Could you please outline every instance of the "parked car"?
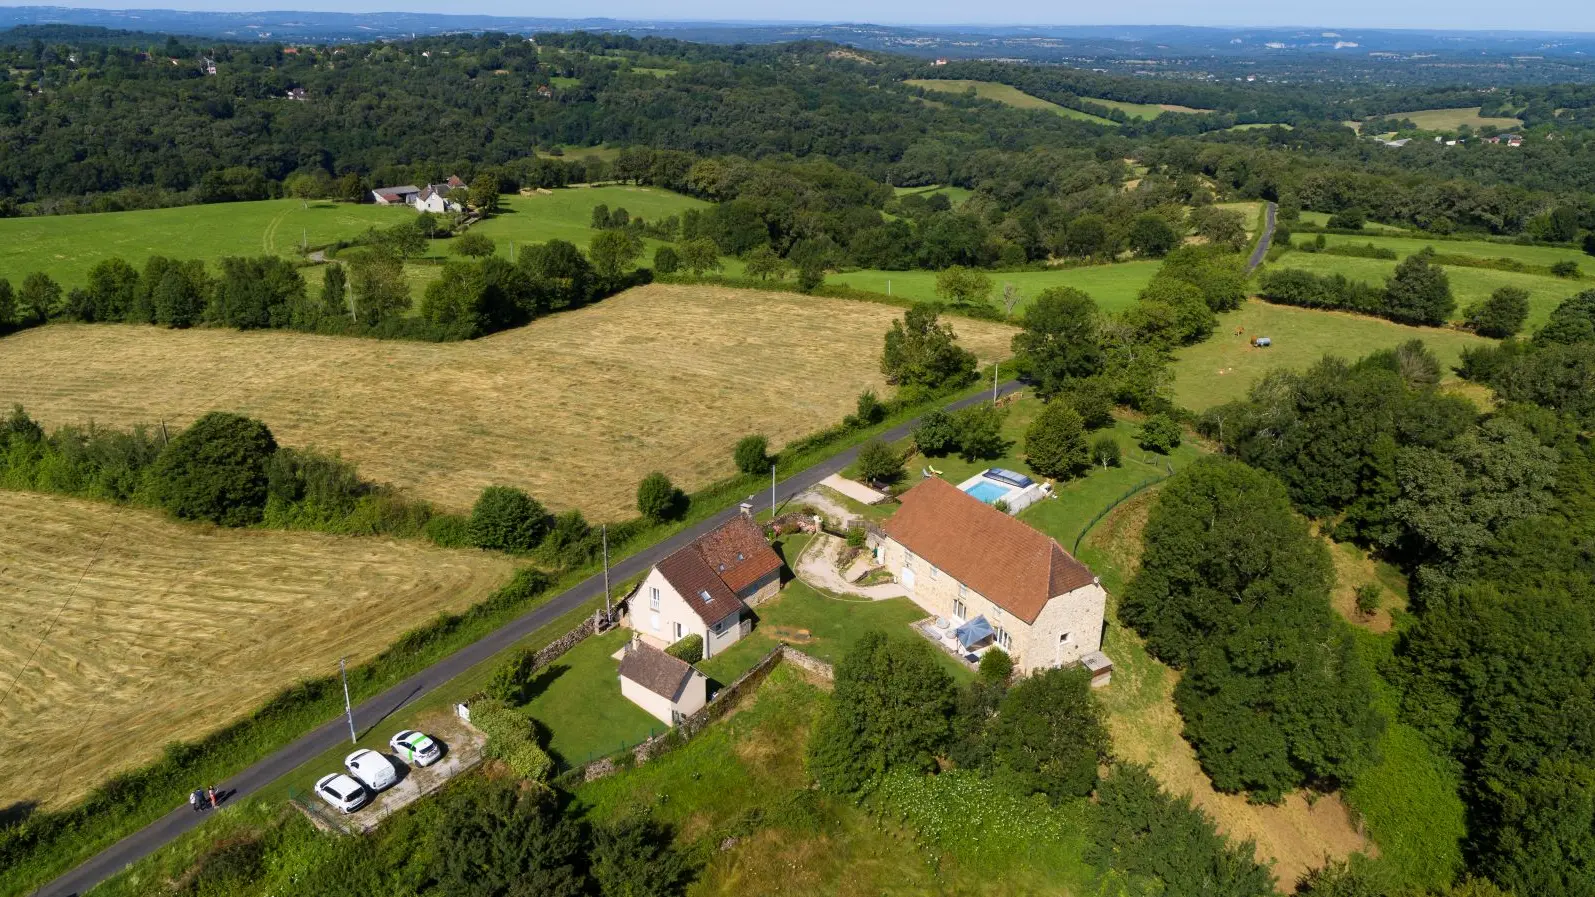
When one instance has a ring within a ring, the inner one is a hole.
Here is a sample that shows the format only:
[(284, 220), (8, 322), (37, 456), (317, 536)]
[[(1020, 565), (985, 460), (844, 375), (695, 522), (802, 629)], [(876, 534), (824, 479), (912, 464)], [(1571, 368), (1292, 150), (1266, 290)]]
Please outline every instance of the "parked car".
[(390, 741), (390, 747), (396, 755), (409, 764), (425, 767), (437, 761), (442, 755), (441, 745), (434, 739), (418, 731), (405, 730), (395, 734)]
[(391, 761), (383, 755), (375, 751), (367, 749), (360, 749), (347, 756), (344, 765), (351, 775), (373, 793), (379, 792), (393, 785), (397, 780), (397, 772)]
[(359, 782), (347, 775), (340, 773), (326, 775), (316, 783), (315, 790), (323, 799), (343, 813), (351, 813), (365, 805), (370, 798), (370, 794)]

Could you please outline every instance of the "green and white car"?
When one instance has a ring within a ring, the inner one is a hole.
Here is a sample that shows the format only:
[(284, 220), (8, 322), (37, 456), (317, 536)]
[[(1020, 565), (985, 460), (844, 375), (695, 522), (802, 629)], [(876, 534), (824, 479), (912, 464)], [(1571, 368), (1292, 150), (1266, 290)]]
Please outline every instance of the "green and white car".
[(442, 754), (441, 745), (434, 739), (418, 731), (405, 730), (395, 734), (390, 740), (390, 747), (396, 756), (411, 765), (424, 767), (430, 765), (440, 759)]

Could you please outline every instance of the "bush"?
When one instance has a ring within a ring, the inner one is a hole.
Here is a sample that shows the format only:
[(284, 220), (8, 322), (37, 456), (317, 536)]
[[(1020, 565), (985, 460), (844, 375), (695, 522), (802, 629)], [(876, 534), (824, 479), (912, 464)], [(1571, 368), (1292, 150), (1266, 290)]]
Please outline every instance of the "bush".
[(978, 668), (978, 678), (982, 681), (992, 683), (1006, 683), (1012, 676), (1014, 667), (1012, 657), (1006, 652), (997, 647), (986, 652), (982, 655)]
[(703, 659), (704, 649), (704, 644), (702, 636), (698, 634), (690, 634), (668, 646), (664, 652), (689, 664), (695, 664)]
[(846, 543), (850, 548), (861, 549), (865, 547), (867, 542), (867, 534), (865, 529), (861, 526), (853, 526), (847, 531), (846, 538)]
[(1178, 423), (1166, 415), (1158, 414), (1150, 417), (1142, 424), (1138, 431), (1138, 443), (1142, 449), (1167, 455), (1180, 445), (1182, 440), (1182, 431)]
[(537, 548), (547, 533), (552, 520), (551, 516), (543, 506), (521, 489), (504, 486), (489, 486), (483, 490), (473, 508), (468, 527), (471, 544), (479, 548), (518, 553), (527, 553)]
[(1335, 229), (1362, 230), (1366, 221), (1365, 213), (1359, 208), (1350, 208), (1332, 214), (1328, 221), (1328, 227)]
[(268, 496), (268, 465), (278, 446), (266, 424), (243, 416), (224, 412), (207, 413), (170, 442), (160, 454), (151, 471), (151, 487), (159, 505), (175, 516), (191, 520), (206, 520), (225, 526), (247, 526), (261, 521)]
[(1364, 616), (1371, 616), (1378, 611), (1381, 603), (1381, 590), (1376, 584), (1366, 583), (1357, 587), (1355, 591), (1355, 605), (1358, 612)]
[(1495, 290), (1489, 298), (1469, 308), (1466, 317), (1468, 325), (1479, 335), (1497, 338), (1511, 337), (1520, 331), (1529, 311), (1529, 295), (1527, 291), (1513, 287), (1502, 287)]
[(734, 449), (734, 459), (737, 469), (744, 474), (757, 474), (767, 472), (772, 462), (768, 454), (768, 439), (761, 435), (750, 435), (739, 440)]
[(873, 425), (883, 420), (887, 413), (887, 408), (879, 399), (873, 390), (866, 390), (857, 397), (855, 413), (847, 418), (846, 422), (849, 427), (860, 428)]
[(661, 522), (676, 519), (685, 512), (687, 503), (685, 494), (672, 483), (666, 475), (660, 472), (653, 472), (646, 476), (639, 484), (637, 492), (637, 506), (640, 513), (647, 519), (654, 522)]
[(924, 413), (913, 432), (914, 442), (919, 451), (928, 456), (936, 457), (943, 456), (957, 450), (958, 446), (958, 435), (952, 417), (940, 407)]
[(424, 526), (425, 536), (436, 545), (445, 548), (463, 548), (472, 546), (469, 523), (469, 518), (459, 515), (442, 514), (431, 517)]
[(1555, 276), (1565, 278), (1577, 278), (1581, 276), (1580, 268), (1576, 262), (1569, 260), (1566, 260), (1557, 262), (1550, 266), (1550, 272)]
[(891, 483), (900, 479), (903, 473), (903, 458), (881, 439), (873, 439), (860, 447), (857, 459), (857, 464), (860, 475), (864, 480)]
[(1104, 469), (1120, 466), (1122, 452), (1118, 441), (1112, 434), (1105, 434), (1092, 441), (1090, 451), (1092, 465), (1101, 465)]
[(661, 275), (669, 275), (677, 273), (681, 266), (680, 256), (672, 246), (662, 245), (655, 251), (653, 266), (654, 270)]
[(1035, 418), (1025, 434), (1025, 458), (1032, 470), (1043, 476), (1061, 479), (1072, 477), (1091, 464), (1081, 416), (1067, 402), (1055, 399), (1047, 404)]
[(514, 705), (526, 704), (532, 697), (531, 688), (537, 672), (537, 651), (531, 648), (522, 648), (514, 653), (496, 668), (485, 690), (492, 698)]
[(460, 236), (455, 242), (453, 250), (456, 254), (473, 258), (483, 258), (493, 255), (496, 250), (496, 245), (494, 241), (485, 235), (472, 230)]
[(470, 708), (471, 724), (486, 734), (487, 742), (484, 752), (486, 756), (501, 761), (523, 780), (544, 783), (553, 769), (553, 761), (537, 743), (531, 721), (500, 700), (486, 700), (473, 703)]

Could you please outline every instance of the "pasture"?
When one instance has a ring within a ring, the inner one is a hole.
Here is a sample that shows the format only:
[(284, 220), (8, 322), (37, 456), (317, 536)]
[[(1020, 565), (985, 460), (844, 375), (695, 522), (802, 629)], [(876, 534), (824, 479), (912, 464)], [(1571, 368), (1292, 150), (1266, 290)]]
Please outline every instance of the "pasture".
[(1140, 119), (1152, 119), (1166, 112), (1186, 114), (1211, 112), (1211, 110), (1172, 104), (1138, 103), (1090, 97), (1081, 97), (1086, 101), (1122, 111), (1131, 118)]
[[(1330, 353), (1352, 361), (1378, 349), (1393, 348), (1412, 339), (1422, 339), (1441, 361), (1444, 380), (1455, 380), (1450, 368), (1459, 361), (1462, 348), (1494, 342), (1462, 331), (1438, 328), (1408, 327), (1379, 319), (1340, 312), (1307, 309), (1271, 304), (1253, 298), (1236, 311), (1221, 315), (1213, 336), (1205, 342), (1177, 350), (1172, 368), (1174, 400), (1180, 405), (1198, 412), (1245, 396), (1250, 387), (1270, 371), (1281, 368), (1303, 370)], [(1253, 336), (1269, 336), (1274, 343), (1268, 348), (1254, 348), (1248, 343)]]
[[(1595, 259), (1575, 247), (1542, 246), (1484, 240), (1444, 240), (1414, 236), (1391, 236), (1377, 233), (1368, 235), (1325, 234), (1327, 246), (1363, 246), (1370, 243), (1378, 247), (1392, 249), (1402, 258), (1430, 247), (1438, 254), (1470, 256), (1482, 259), (1497, 258), (1510, 258), (1530, 265), (1549, 266), (1564, 261), (1571, 261), (1595, 275)], [(1316, 235), (1301, 234), (1295, 237), (1295, 241), (1309, 241), (1315, 239)]]
[(1071, 109), (1026, 93), (1006, 84), (987, 81), (947, 79), (908, 79), (904, 83), (908, 85), (934, 91), (961, 95), (972, 89), (976, 97), (997, 102), (1019, 109), (1049, 111), (1061, 116), (1101, 124), (1117, 126), (1115, 122), (1108, 119)]
[[(0, 339), (0, 408), (20, 402), (46, 426), (90, 422), (121, 427), (164, 420), (178, 427), (215, 408), (236, 411), (264, 420), (283, 444), (338, 451), (369, 479), (388, 482), (452, 509), (468, 509), (484, 485), (521, 485), (558, 511), (575, 507), (607, 520), (633, 517), (636, 484), (651, 470), (661, 470), (689, 491), (734, 473), (730, 448), (744, 434), (764, 433), (775, 447), (841, 420), (864, 388), (889, 392), (877, 368), (884, 333), (901, 310), (880, 304), (703, 286), (652, 285), (476, 341), (440, 344), (338, 338), (279, 331), (172, 330), (126, 325), (50, 325)], [(986, 362), (1006, 355), (1013, 328), (987, 322), (955, 320), (962, 342)]]
[(66, 804), (112, 773), (150, 762), (171, 741), (195, 738), (222, 726), (296, 680), (335, 672), (340, 655), (357, 662), (381, 650), (400, 634), (444, 611), (458, 611), (480, 601), (509, 578), (514, 565), (504, 557), (434, 548), (422, 542), (257, 530), (231, 530), (179, 524), (150, 511), (38, 494), (0, 491), (0, 667), (16, 684), (0, 708), (0, 722), (14, 748), (25, 750), (27, 761), (0, 764), (0, 805), (35, 800), (48, 807)]
[[(1529, 292), (1530, 309), (1524, 332), (1531, 331), (1544, 323), (1557, 305), (1567, 297), (1595, 286), (1589, 278), (1578, 280), (1487, 269), (1448, 266), (1443, 269), (1449, 280), (1457, 305), (1452, 319), (1460, 321), (1469, 306), (1488, 298), (1496, 288), (1513, 285)], [(1270, 263), (1270, 267), (1301, 269), (1324, 275), (1339, 273), (1350, 279), (1380, 285), (1393, 273), (1397, 261), (1297, 252), (1291, 252)]]
[(1385, 117), (1393, 121), (1403, 119), (1411, 120), (1420, 130), (1433, 131), (1454, 131), (1464, 125), (1475, 129), (1488, 126), (1504, 129), (1520, 127), (1523, 123), (1521, 119), (1502, 117), (1481, 117), (1481, 106), (1456, 108), (1421, 110), (1389, 114)]
[[(1073, 287), (1089, 293), (1103, 311), (1119, 311), (1130, 306), (1162, 264), (1157, 259), (1037, 271), (986, 272), (994, 285), (989, 300), (996, 304), (1001, 298), (1004, 283), (1011, 283), (1020, 289), (1023, 298), (1015, 311), (1020, 311), (1043, 290), (1054, 287)], [(827, 275), (827, 282), (844, 284), (862, 289), (925, 301), (941, 301), (935, 292), (936, 272), (923, 270), (892, 271), (867, 269)]]
[(303, 239), (316, 246), (358, 235), (373, 227), (384, 228), (412, 220), (416, 213), (410, 209), (361, 204), (313, 202), (306, 207), (300, 200), (287, 199), (191, 206), (140, 211), (0, 219), (0, 276), (17, 285), (29, 273), (42, 270), (66, 288), (84, 285), (89, 268), (107, 258), (120, 257), (139, 268), (152, 255), (213, 261), (222, 257), (272, 254), (295, 257)]
[[(1329, 227), (1328, 222), (1331, 217), (1330, 213), (1309, 211), (1301, 211), (1299, 219), (1301, 223), (1319, 227)], [(1408, 232), (1406, 229), (1392, 225), (1369, 221), (1364, 224), (1364, 231), (1373, 234), (1403, 234)], [(1327, 235), (1331, 238), (1335, 235)], [(1311, 235), (1306, 239), (1312, 239)]]
[[(472, 227), (471, 231), (494, 239), (499, 256), (510, 258), (512, 242), (517, 247), (559, 239), (568, 241), (585, 250), (598, 231), (591, 228), (592, 209), (601, 203), (612, 211), (624, 207), (630, 216), (654, 221), (695, 208), (709, 208), (709, 203), (657, 188), (625, 185), (559, 189), (530, 195), (504, 195), (500, 201), (500, 212)], [(434, 242), (432, 254), (452, 255), (453, 239)], [(651, 250), (659, 241), (648, 239), (649, 251), (641, 263), (651, 264)]]

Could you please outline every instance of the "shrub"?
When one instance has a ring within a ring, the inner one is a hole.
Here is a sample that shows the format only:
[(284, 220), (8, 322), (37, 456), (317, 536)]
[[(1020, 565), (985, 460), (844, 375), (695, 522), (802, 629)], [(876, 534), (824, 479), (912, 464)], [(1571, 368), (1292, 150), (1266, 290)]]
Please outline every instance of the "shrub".
[(925, 413), (913, 431), (914, 442), (919, 451), (928, 456), (936, 457), (945, 455), (957, 450), (958, 444), (958, 435), (952, 417), (945, 411), (937, 407)]
[(486, 688), (486, 693), (493, 698), (514, 705), (524, 704), (532, 698), (531, 687), (537, 672), (537, 651), (531, 648), (523, 648), (518, 650), (496, 668)]
[(579, 510), (573, 509), (556, 516), (542, 546), (543, 554), (558, 562), (577, 565), (590, 559), (597, 547), (593, 534), (593, 529)]
[(468, 527), (471, 543), (475, 547), (517, 553), (527, 553), (537, 548), (547, 533), (552, 517), (543, 506), (521, 489), (504, 486), (490, 486), (484, 488), (473, 508)]
[(1090, 451), (1092, 465), (1101, 465), (1104, 469), (1120, 466), (1122, 452), (1118, 441), (1112, 434), (1105, 434), (1092, 441)]
[(846, 542), (849, 547), (857, 549), (861, 549), (866, 546), (867, 538), (866, 530), (861, 526), (853, 526), (847, 531), (846, 538)]
[(691, 634), (667, 646), (665, 653), (691, 664), (695, 664), (703, 659), (704, 649), (704, 644), (702, 636), (698, 634)]
[(500, 760), (518, 776), (528, 781), (545, 782), (553, 768), (552, 759), (537, 743), (531, 721), (498, 699), (474, 702), (470, 708), (471, 724), (486, 734), (487, 742), (484, 752), (488, 757)]
[(1061, 479), (1071, 477), (1087, 467), (1090, 461), (1083, 423), (1079, 414), (1066, 401), (1054, 400), (1046, 405), (1033, 421), (1025, 436), (1026, 461), (1033, 470), (1043, 476)]
[(1138, 443), (1142, 449), (1167, 455), (1181, 444), (1182, 432), (1179, 424), (1165, 414), (1159, 414), (1149, 417), (1138, 430)]
[(887, 413), (886, 407), (879, 399), (874, 390), (864, 390), (857, 398), (855, 413), (852, 417), (852, 426), (861, 427), (874, 425), (884, 419)]
[(861, 477), (867, 481), (875, 481), (891, 483), (901, 478), (903, 471), (903, 458), (882, 440), (874, 439), (860, 447), (857, 460), (858, 469)]
[(473, 258), (483, 258), (493, 255), (496, 249), (496, 243), (484, 234), (479, 233), (473, 230), (461, 235), (455, 242), (453, 249), (456, 254)]
[(761, 435), (750, 435), (739, 440), (734, 449), (734, 459), (737, 469), (744, 474), (755, 474), (767, 472), (771, 464), (771, 459), (768, 454), (768, 439)]
[(207, 413), (170, 442), (157, 458), (151, 473), (152, 489), (159, 505), (178, 518), (210, 521), (226, 526), (247, 526), (261, 521), (268, 495), (268, 464), (278, 447), (267, 425), (244, 416), (223, 412)]
[(1529, 311), (1528, 291), (1513, 287), (1502, 287), (1495, 290), (1489, 298), (1468, 308), (1466, 323), (1480, 335), (1497, 338), (1506, 338), (1514, 335), (1520, 331)]
[(1336, 229), (1361, 230), (1364, 226), (1366, 219), (1365, 213), (1359, 208), (1350, 208), (1332, 214), (1328, 221), (1328, 227)]
[(672, 246), (662, 245), (655, 251), (653, 266), (655, 271), (661, 275), (669, 275), (674, 274), (680, 270), (681, 266), (680, 256)]
[(685, 494), (672, 483), (666, 475), (660, 472), (654, 472), (647, 475), (639, 484), (637, 492), (637, 506), (640, 513), (650, 521), (659, 522), (675, 519), (685, 512), (687, 502)]
[(1011, 512), (1011, 507), (1005, 499), (999, 499), (992, 503), (993, 509), (1006, 514)]
[(1011, 678), (1014, 667), (1012, 658), (1008, 653), (998, 648), (986, 651), (982, 656), (978, 668), (978, 676), (980, 680), (993, 683), (1005, 683)]
[(1364, 616), (1371, 616), (1378, 611), (1381, 603), (1381, 590), (1376, 584), (1366, 583), (1357, 587), (1355, 591), (1355, 605), (1358, 612)]
[(424, 528), (424, 533), (436, 546), (447, 548), (463, 548), (472, 546), (470, 535), (469, 518), (460, 515), (440, 514), (429, 519)]
[(1580, 268), (1577, 263), (1571, 260), (1565, 260), (1554, 263), (1550, 267), (1550, 272), (1555, 276), (1565, 278), (1577, 278), (1581, 276)]

